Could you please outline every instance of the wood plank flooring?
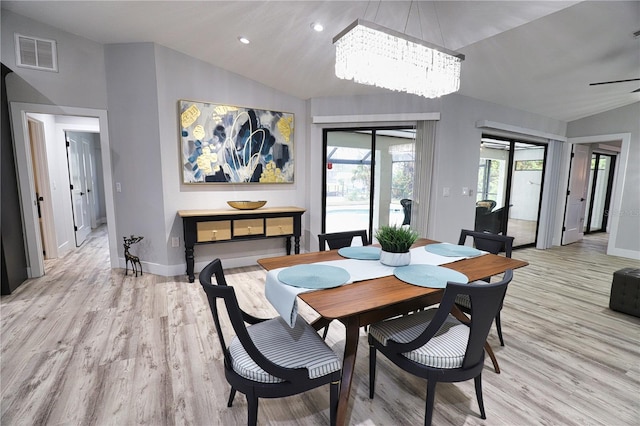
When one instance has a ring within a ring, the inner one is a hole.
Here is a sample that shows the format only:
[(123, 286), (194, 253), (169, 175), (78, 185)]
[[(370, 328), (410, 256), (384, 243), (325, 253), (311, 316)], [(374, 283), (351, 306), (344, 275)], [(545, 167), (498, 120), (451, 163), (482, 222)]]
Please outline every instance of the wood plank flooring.
[[(1, 336), (1, 381), (0, 424), (5, 425), (246, 425), (246, 399), (239, 393), (232, 408), (225, 407), (229, 388), (224, 378), (220, 351), (209, 310), (199, 283), (188, 284), (186, 277), (124, 276), (122, 270), (110, 270), (105, 232), (94, 233), (84, 246), (63, 258), (46, 262), (47, 275), (24, 283), (14, 294), (0, 298)], [(613, 272), (624, 267), (640, 267), (639, 262), (605, 255), (606, 235), (598, 234), (573, 245), (545, 250), (527, 249), (514, 251), (514, 257), (530, 262), (530, 266), (517, 270), (506, 297), (502, 317), (505, 347), (500, 347), (494, 328), (489, 338), (501, 365), (502, 374), (495, 374), (487, 358), (483, 379), (487, 421), (480, 420), (472, 382), (438, 385), (433, 425), (640, 425), (640, 319), (607, 309)], [(368, 399), (368, 347), (362, 330), (350, 405), (350, 425), (415, 425), (424, 423), (425, 382), (399, 370), (380, 356), (375, 399)], [(328, 386), (294, 397), (260, 401), (259, 425), (328, 425)], [(237, 289), (243, 308), (259, 316), (276, 315), (263, 294), (264, 271), (259, 266), (226, 270), (228, 281)], [(344, 328), (334, 322), (326, 342), (337, 352), (343, 353)], [(311, 321), (315, 314), (303, 304), (299, 312)]]

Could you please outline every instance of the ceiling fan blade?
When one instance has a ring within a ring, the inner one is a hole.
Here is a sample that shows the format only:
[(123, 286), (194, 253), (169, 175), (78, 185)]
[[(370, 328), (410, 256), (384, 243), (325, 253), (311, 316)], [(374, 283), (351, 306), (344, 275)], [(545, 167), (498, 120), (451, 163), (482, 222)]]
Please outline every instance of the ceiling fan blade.
[(602, 82), (592, 83), (588, 84), (591, 86), (609, 84), (626, 82), (639, 81), (640, 81), (640, 78), (634, 78), (632, 79), (621, 80), (613, 81), (608, 81)]
[(632, 92), (632, 93), (636, 93), (640, 92), (640, 88), (637, 89), (633, 91)]

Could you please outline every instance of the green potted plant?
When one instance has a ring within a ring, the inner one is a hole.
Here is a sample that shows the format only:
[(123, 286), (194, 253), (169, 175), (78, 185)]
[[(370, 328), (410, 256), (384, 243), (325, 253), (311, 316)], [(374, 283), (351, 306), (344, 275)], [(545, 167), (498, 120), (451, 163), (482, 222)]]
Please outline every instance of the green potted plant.
[(408, 227), (401, 227), (395, 226), (382, 226), (375, 232), (375, 238), (381, 246), (381, 255), (380, 259), (381, 263), (390, 266), (402, 266), (410, 264), (410, 254), (409, 250), (418, 238), (417, 232)]

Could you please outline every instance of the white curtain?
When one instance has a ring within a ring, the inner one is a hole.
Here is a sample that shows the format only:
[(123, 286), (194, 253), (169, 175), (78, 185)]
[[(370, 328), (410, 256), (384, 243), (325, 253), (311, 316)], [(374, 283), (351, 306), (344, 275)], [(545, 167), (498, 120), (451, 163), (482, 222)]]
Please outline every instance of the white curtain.
[(429, 237), (428, 221), (428, 217), (431, 193), (431, 182), (433, 173), (436, 130), (436, 125), (437, 121), (418, 121), (416, 129), (416, 139), (415, 176), (412, 206), (411, 223), (411, 227), (418, 232), (421, 237)]

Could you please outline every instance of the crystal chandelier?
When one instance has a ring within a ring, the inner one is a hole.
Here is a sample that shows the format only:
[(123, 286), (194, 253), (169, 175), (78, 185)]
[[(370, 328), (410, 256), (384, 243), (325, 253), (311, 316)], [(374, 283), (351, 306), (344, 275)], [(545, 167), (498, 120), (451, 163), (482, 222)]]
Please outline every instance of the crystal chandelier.
[(418, 95), (430, 98), (436, 98), (457, 91), (460, 85), (460, 69), (464, 55), (426, 42), (367, 21), (357, 19), (333, 39), (336, 49), (336, 57), (335, 72), (337, 77), (355, 82)]

